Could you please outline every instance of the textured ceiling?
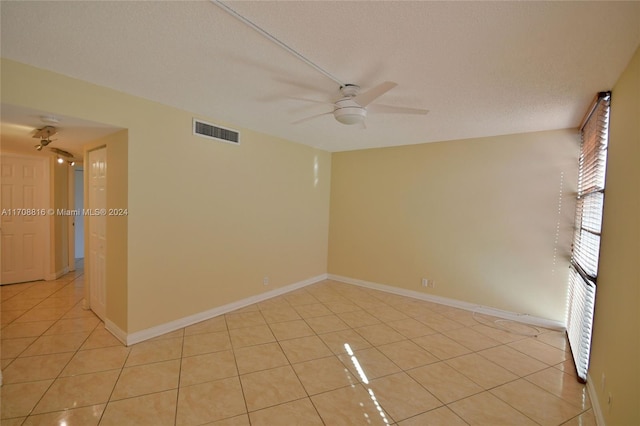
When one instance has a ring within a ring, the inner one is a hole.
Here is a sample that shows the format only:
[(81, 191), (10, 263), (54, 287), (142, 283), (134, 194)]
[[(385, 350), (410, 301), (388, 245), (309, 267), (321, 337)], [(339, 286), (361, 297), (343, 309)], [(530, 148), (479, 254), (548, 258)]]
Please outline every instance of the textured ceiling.
[(381, 103), (431, 110), (427, 116), (379, 114), (368, 116), (366, 129), (338, 124), (331, 115), (294, 125), (293, 121), (331, 110), (331, 106), (291, 99), (297, 97), (333, 102), (340, 97), (338, 85), (209, 1), (44, 1), (1, 2), (1, 56), (174, 106), (217, 120), (331, 151), (337, 151), (576, 127), (596, 92), (611, 88), (640, 43), (640, 2), (346, 2), (308, 1), (286, 2), (255, 1), (227, 2), (231, 7), (342, 81), (357, 84), (366, 89), (389, 79), (399, 86), (379, 98)]

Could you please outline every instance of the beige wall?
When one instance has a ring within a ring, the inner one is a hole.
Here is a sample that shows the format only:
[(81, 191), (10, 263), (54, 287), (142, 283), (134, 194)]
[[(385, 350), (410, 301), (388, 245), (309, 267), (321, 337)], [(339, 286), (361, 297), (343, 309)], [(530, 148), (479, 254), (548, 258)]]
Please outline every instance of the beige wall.
[[(129, 207), (131, 212), (145, 212), (129, 217), (130, 282), (147, 284), (129, 288), (130, 303), (137, 307), (130, 310), (130, 321), (140, 329), (152, 326), (159, 316), (165, 321), (195, 313), (326, 273), (330, 160), (329, 153), (246, 130), (242, 132), (240, 146), (210, 141), (190, 134), (191, 115), (173, 114), (162, 118), (176, 134), (161, 138), (153, 148), (137, 151), (131, 148), (129, 160), (133, 164), (144, 164), (144, 167), (130, 167), (130, 179), (138, 185), (130, 185)], [(135, 134), (130, 130), (130, 144), (133, 148)], [(263, 277), (269, 277), (269, 286), (263, 286)]]
[[(84, 82), (2, 59), (2, 100), (7, 103), (103, 123), (128, 130), (126, 196), (129, 212), (125, 229), (120, 231), (119, 238), (126, 240), (126, 300), (107, 300), (110, 305), (121, 303), (126, 306), (126, 325), (122, 324), (122, 315), (107, 308), (107, 315), (118, 315), (118, 326), (125, 332), (132, 333), (326, 273), (327, 259), (328, 212), (331, 159), (330, 153), (240, 128), (242, 141), (239, 146), (211, 141), (191, 135), (192, 114)], [(232, 124), (216, 122), (215, 117), (200, 117), (207, 121), (238, 129)], [(262, 285), (265, 275), (271, 280), (269, 286)]]
[[(640, 48), (612, 90), (610, 134), (600, 261), (595, 310), (590, 370), (589, 374), (607, 425), (640, 425), (640, 366), (640, 274), (638, 269), (640, 260)], [(611, 405), (607, 403), (611, 394)], [(603, 373), (606, 377), (603, 384)]]
[[(565, 318), (568, 258), (572, 234), (579, 140), (578, 132), (566, 130), (534, 133), (338, 153), (333, 154), (328, 273), (397, 287), (563, 322)], [(421, 288), (421, 277), (435, 280), (435, 289)]]

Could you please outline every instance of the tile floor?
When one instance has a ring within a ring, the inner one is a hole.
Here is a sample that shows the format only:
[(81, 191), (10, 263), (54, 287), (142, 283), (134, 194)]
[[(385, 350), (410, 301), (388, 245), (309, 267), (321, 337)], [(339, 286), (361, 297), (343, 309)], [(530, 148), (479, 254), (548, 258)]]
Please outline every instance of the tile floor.
[[(528, 326), (502, 322), (466, 311), (328, 280), (129, 347), (121, 345), (92, 313), (81, 308), (83, 280), (82, 269), (54, 281), (2, 286), (1, 364), (4, 382), (1, 391), (1, 425), (28, 425), (305, 425), (512, 425), (596, 425), (585, 387), (577, 383), (563, 332), (544, 330), (536, 337), (526, 337), (535, 331)], [(499, 326), (511, 328), (514, 332), (503, 331)]]

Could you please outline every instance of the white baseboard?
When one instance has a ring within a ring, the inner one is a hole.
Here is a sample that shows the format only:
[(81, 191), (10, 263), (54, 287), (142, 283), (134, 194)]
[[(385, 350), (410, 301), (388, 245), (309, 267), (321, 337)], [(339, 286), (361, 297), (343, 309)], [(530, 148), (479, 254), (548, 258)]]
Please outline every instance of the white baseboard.
[(328, 279), (394, 294), (431, 302), (506, 319), (550, 329), (565, 330), (565, 325), (561, 322), (529, 315), (511, 312), (443, 297), (431, 295), (392, 286), (331, 274), (323, 274), (260, 294), (166, 323), (146, 329), (131, 333), (126, 333), (109, 320), (105, 320), (105, 328), (113, 334), (119, 341), (128, 346), (156, 337), (241, 308), (296, 290), (321, 281)]
[(127, 339), (128, 341), (127, 333), (121, 329), (114, 323), (107, 319), (104, 321), (105, 325), (105, 329), (108, 331), (122, 343), (128, 346)]
[(125, 333), (115, 327), (121, 334), (117, 335), (105, 321), (106, 328), (111, 332), (120, 340), (128, 346), (174, 331), (179, 329), (244, 307), (259, 302), (290, 292), (327, 279), (327, 274), (323, 274), (292, 284), (234, 302), (186, 317), (143, 330), (128, 334)]
[(588, 373), (587, 375), (587, 383), (586, 385), (588, 394), (591, 402), (592, 408), (596, 421), (597, 426), (606, 426), (602, 410), (599, 401), (597, 393), (591, 377)]
[(69, 272), (69, 267), (67, 266), (60, 270), (53, 273), (47, 274), (46, 275), (44, 279), (47, 281), (50, 281), (55, 280), (61, 277)]
[(550, 329), (565, 330), (565, 324), (559, 321), (537, 317), (527, 314), (518, 313), (470, 303), (444, 297), (426, 294), (411, 290), (396, 287), (332, 274), (328, 274), (329, 279), (389, 293), (413, 298), (453, 307), (505, 319)]

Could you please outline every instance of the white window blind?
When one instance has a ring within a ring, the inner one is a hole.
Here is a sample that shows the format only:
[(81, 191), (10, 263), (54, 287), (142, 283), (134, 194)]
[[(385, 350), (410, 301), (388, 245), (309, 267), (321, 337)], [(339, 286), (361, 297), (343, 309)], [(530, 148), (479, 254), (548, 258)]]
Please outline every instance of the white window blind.
[(589, 362), (593, 317), (595, 302), (604, 197), (610, 106), (610, 92), (601, 92), (598, 97), (581, 130), (582, 140), (579, 166), (578, 189), (573, 247), (570, 270), (568, 304), (567, 332), (579, 380), (586, 383)]

